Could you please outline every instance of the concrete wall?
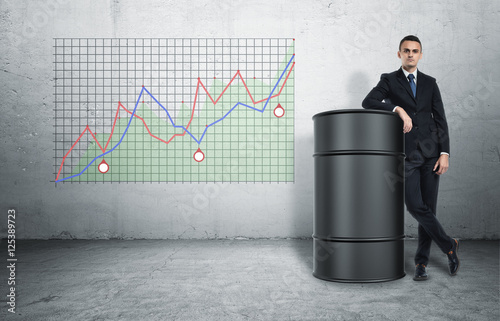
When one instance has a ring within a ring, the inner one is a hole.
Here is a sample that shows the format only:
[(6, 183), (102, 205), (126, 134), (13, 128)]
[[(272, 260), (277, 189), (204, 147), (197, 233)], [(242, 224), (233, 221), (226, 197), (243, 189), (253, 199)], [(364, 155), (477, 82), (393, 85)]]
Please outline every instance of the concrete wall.
[[(5, 238), (8, 208), (15, 207), (17, 212), (17, 238), (170, 238), (259, 237), (310, 237), (312, 233), (313, 135), (312, 115), (330, 109), (360, 108), (361, 100), (377, 82), (381, 73), (395, 70), (401, 66), (396, 54), (400, 38), (408, 34), (417, 34), (423, 42), (424, 57), (419, 66), (421, 70), (437, 78), (442, 93), (450, 127), (452, 159), (450, 171), (442, 177), (438, 213), (442, 223), (452, 236), (463, 238), (499, 238), (500, 180), (500, 109), (498, 104), (500, 87), (496, 69), (500, 54), (500, 2), (492, 0), (472, 1), (430, 0), (415, 2), (391, 1), (312, 1), (217, 1), (209, 0), (187, 1), (116, 1), (2, 0), (0, 7), (0, 85), (1, 106), (0, 129), (0, 232)], [(52, 49), (54, 37), (296, 37), (296, 182), (292, 184), (60, 184), (53, 184), (53, 92)], [(415, 236), (417, 222), (406, 212), (406, 233)]]

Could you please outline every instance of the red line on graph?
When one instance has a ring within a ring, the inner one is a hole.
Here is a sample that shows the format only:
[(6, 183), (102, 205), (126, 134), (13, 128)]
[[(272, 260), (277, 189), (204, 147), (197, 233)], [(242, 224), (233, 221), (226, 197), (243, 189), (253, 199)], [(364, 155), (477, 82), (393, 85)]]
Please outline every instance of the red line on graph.
[(103, 151), (103, 154), (107, 148), (108, 145), (113, 134), (116, 123), (117, 118), (119, 113), (120, 107), (122, 107), (124, 108), (120, 101), (119, 103), (118, 101), (118, 107), (115, 116), (111, 132), (108, 138), (107, 142)]
[[(128, 113), (132, 115), (132, 112), (127, 109), (119, 101), (112, 128), (112, 129), (104, 148), (101, 145), (87, 124), (85, 128), (63, 158), (56, 177), (56, 182), (58, 180), (66, 158), (70, 153), (87, 130), (91, 135), (103, 153), (107, 150), (108, 145), (114, 132), (115, 127), (120, 108), (122, 108)], [(199, 77), (198, 79), (193, 106), (190, 119), (186, 127), (188, 130), (193, 118), (200, 85), (201, 85), (206, 93), (213, 103), (215, 105), (219, 100), (238, 74), (245, 87), (248, 94), (254, 105), (268, 100), (268, 98), (265, 98), (256, 102), (252, 96), (239, 70), (238, 70), (224, 89), (215, 101), (211, 96)], [(144, 119), (135, 114), (133, 116), (141, 120), (150, 136), (168, 145), (176, 136), (185, 136), (186, 132), (185, 130), (182, 134), (175, 134), (167, 141), (164, 140), (152, 134)], [(269, 99), (275, 98), (280, 95), (284, 87), (295, 64), (294, 61), (278, 93), (270, 97)]]
[[(265, 98), (261, 100), (257, 101), (255, 101), (248, 88), (244, 80), (244, 79), (239, 70), (236, 73), (215, 101), (212, 96), (209, 93), (205, 86), (204, 86), (202, 82), (201, 84), (204, 90), (214, 105), (216, 104), (228, 88), (236, 77), (237, 76), (239, 76), (251, 100), (254, 105), (263, 102), (267, 100), (269, 98)], [(289, 76), (295, 64), (295, 62), (294, 61), (282, 85), (278, 94), (276, 94), (270, 97), (271, 99), (276, 97), (280, 95), (283, 88), (286, 83)]]
[(96, 142), (102, 151), (104, 152), (103, 148), (101, 146), (97, 140), (95, 136), (91, 130), (87, 125), (84, 130), (68, 151), (63, 158), (62, 162), (57, 175), (56, 180), (57, 181), (58, 179), (62, 168), (65, 160), (69, 154), (76, 145), (78, 142), (82, 137), (86, 131), (89, 131)]

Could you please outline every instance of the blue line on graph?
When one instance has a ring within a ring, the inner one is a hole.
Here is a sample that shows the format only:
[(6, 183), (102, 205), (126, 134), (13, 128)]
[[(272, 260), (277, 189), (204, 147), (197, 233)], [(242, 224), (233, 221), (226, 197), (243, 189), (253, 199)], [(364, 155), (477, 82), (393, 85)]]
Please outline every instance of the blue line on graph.
[(113, 148), (106, 152), (94, 158), (80, 173), (54, 181), (57, 182), (55, 183), (59, 182), (75, 177), (82, 175), (94, 162), (95, 161), (99, 158), (111, 152), (116, 149), (116, 148), (122, 141), (130, 125), (139, 103), (140, 98), (142, 95), (145, 88), (143, 86), (139, 95), (135, 106), (130, 119), (129, 120), (128, 124), (120, 140)]
[(200, 144), (208, 129), (210, 127), (221, 121), (225, 118), (239, 105), (255, 110), (262, 113), (264, 112), (277, 86), (280, 82), (285, 73), (288, 69), (291, 63), (295, 56), (295, 54), (293, 54), (286, 67), (279, 78), (268, 97), (263, 108), (259, 109), (239, 102), (234, 105), (223, 117), (217, 120), (206, 126), (204, 131), (199, 139), (196, 139), (190, 131), (181, 125), (175, 125), (167, 109), (143, 86), (139, 95), (133, 111), (131, 115), (128, 123), (126, 128), (121, 137), (119, 142), (110, 150), (94, 158), (80, 173), (60, 179), (55, 181), (56, 183), (70, 179), (81, 175), (98, 159), (110, 153), (116, 149), (120, 145), (124, 138), (128, 130), (136, 111), (140, 100), (145, 90), (155, 102), (164, 109), (167, 114), (170, 121), (173, 127), (178, 128), (182, 128), (186, 132), (199, 144)]

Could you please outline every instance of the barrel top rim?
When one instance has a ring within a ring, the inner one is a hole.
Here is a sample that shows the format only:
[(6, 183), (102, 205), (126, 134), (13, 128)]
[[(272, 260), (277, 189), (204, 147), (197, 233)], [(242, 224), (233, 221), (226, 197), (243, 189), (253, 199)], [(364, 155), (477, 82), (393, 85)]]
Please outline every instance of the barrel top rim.
[(368, 109), (340, 109), (336, 110), (333, 110), (322, 112), (315, 114), (312, 118), (314, 121), (314, 118), (328, 115), (333, 114), (353, 113), (382, 114), (392, 115), (398, 117), (397, 115), (398, 114), (391, 111), (380, 110)]

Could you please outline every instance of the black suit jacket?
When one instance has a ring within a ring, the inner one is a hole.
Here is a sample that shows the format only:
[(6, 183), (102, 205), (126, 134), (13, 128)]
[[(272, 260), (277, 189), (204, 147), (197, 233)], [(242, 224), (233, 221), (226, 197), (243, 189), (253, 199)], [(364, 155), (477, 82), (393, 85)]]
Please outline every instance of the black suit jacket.
[(435, 79), (417, 70), (417, 92), (416, 97), (414, 97), (408, 81), (401, 68), (394, 72), (386, 74), (382, 74), (379, 83), (371, 90), (363, 101), (362, 106), (367, 109), (375, 109), (391, 111), (397, 106), (402, 107), (412, 119), (413, 127), (411, 131), (405, 134), (405, 152), (407, 156), (411, 158), (413, 152), (420, 149), (425, 157), (437, 157), (443, 152), (450, 153), (448, 128), (441, 96)]

